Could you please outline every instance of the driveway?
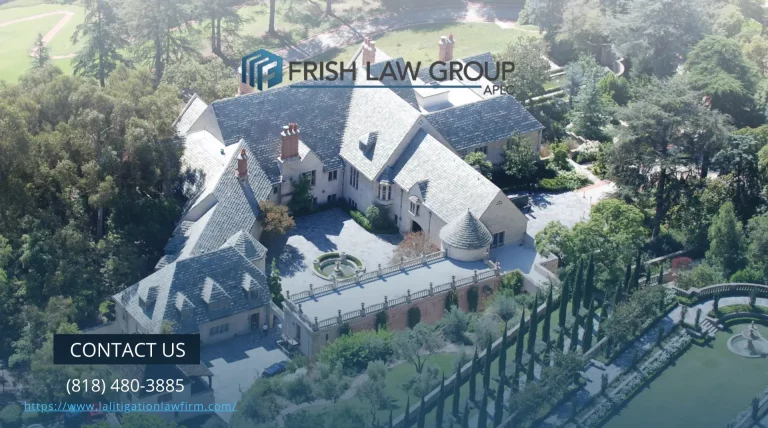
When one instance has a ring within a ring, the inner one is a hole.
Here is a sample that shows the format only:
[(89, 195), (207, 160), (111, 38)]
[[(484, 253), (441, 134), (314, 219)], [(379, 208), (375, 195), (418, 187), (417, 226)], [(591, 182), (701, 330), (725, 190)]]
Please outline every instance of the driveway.
[(394, 248), (402, 238), (400, 235), (375, 235), (365, 230), (340, 209), (336, 208), (296, 219), (296, 227), (283, 237), (267, 237), (263, 240), (268, 249), (268, 267), (273, 258), (277, 258), (277, 265), (280, 272), (282, 289), (292, 294), (307, 290), (310, 284), (317, 286), (326, 284), (327, 281), (313, 274), (312, 262), (323, 253), (332, 252), (345, 252), (361, 259), (367, 269), (375, 269), (379, 263), (383, 266), (390, 264)]
[[(288, 360), (288, 358), (276, 345), (277, 334), (274, 330), (266, 337), (259, 333), (243, 336), (239, 336), (223, 341), (203, 346), (201, 350), (201, 360), (213, 373), (213, 388), (216, 403), (236, 403), (260, 375), (263, 370), (276, 362)], [(229, 423), (232, 413), (217, 413), (220, 417)]]

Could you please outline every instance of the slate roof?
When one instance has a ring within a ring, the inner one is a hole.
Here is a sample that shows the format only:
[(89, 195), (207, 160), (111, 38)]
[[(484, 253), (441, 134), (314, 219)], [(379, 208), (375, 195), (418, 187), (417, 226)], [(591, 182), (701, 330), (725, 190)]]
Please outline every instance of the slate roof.
[[(413, 88), (405, 87), (414, 84), (408, 73), (405, 79), (394, 78), (387, 76), (382, 79), (381, 76), (384, 70), (386, 63), (390, 63), (393, 70), (399, 75), (399, 70), (404, 70), (405, 62), (402, 58), (390, 59), (392, 60), (383, 61), (371, 64), (370, 71), (371, 76), (377, 77), (386, 86), (390, 87), (393, 92), (415, 109), (419, 110), (418, 102)], [(359, 74), (358, 79), (364, 79), (365, 69), (358, 70)], [(373, 82), (362, 82), (368, 84)]]
[(523, 134), (543, 129), (542, 125), (512, 96), (498, 96), (492, 98), (447, 109), (428, 114), (426, 118), (443, 137), (459, 152), (469, 150), (502, 140), (514, 135)]
[[(234, 247), (229, 246), (208, 253), (173, 262), (112, 297), (125, 308), (139, 324), (143, 326), (149, 333), (159, 333), (164, 320), (172, 323), (175, 333), (193, 333), (198, 331), (199, 325), (221, 318), (269, 304), (270, 296), (265, 275)], [(219, 310), (209, 311), (206, 301), (229, 296), (230, 304)], [(155, 304), (146, 304), (144, 310), (140, 307), (139, 296), (146, 295), (150, 289), (156, 290)], [(259, 290), (257, 299), (249, 299), (243, 286), (244, 282)], [(190, 316), (181, 317), (178, 306), (187, 307), (191, 310)]]
[(456, 218), (441, 229), (439, 235), (442, 242), (447, 245), (458, 249), (475, 250), (488, 247), (493, 241), (492, 233), (468, 210), (464, 214)]
[(469, 209), (478, 217), (482, 215), (501, 190), (456, 155), (448, 148), (421, 129), (415, 135), (403, 152), (393, 168), (396, 183), (404, 189), (410, 190), (414, 185), (418, 185), (423, 196), (423, 204), (447, 223), (458, 217)]
[(181, 114), (174, 123), (175, 126), (179, 135), (185, 135), (187, 132), (194, 123), (202, 114), (208, 106), (206, 103), (195, 94), (188, 102)]
[(265, 257), (267, 252), (266, 247), (257, 240), (249, 233), (243, 230), (241, 230), (227, 240), (222, 247), (229, 246), (234, 248), (250, 261), (254, 262)]
[[(488, 68), (488, 74), (492, 76), (497, 76), (496, 66), (496, 61), (493, 56), (490, 52), (486, 52), (481, 54), (468, 57), (460, 60), (466, 64), (471, 61), (478, 62), (482, 64), (486, 63)], [(479, 73), (482, 71), (477, 65), (471, 63), (470, 67)], [(494, 83), (499, 81), (498, 77), (497, 79), (490, 81)]]

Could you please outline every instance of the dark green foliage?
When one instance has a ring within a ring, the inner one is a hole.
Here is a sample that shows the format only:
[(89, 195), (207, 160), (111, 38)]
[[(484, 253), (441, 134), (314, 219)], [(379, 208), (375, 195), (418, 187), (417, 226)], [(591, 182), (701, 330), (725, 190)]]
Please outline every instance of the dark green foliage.
[(388, 320), (387, 317), (387, 312), (385, 311), (380, 311), (376, 313), (375, 318), (375, 328), (377, 332), (381, 329), (386, 329)]
[(628, 293), (632, 293), (632, 292), (636, 291), (639, 286), (639, 282), (641, 267), (642, 269), (641, 262), (641, 253), (638, 251), (636, 258), (634, 270), (632, 275), (628, 289)]
[(578, 272), (576, 278), (572, 299), (572, 306), (571, 311), (573, 316), (576, 316), (581, 307), (581, 303), (583, 296), (584, 272), (584, 263), (582, 259), (579, 263)]
[(455, 291), (451, 290), (451, 291), (447, 293), (444, 304), (444, 307), (445, 311), (449, 311), (452, 307), (457, 306), (458, 308), (459, 304), (459, 299), (457, 294)]
[(521, 312), (521, 316), (519, 324), (519, 328), (517, 334), (516, 340), (515, 359), (515, 363), (517, 367), (521, 367), (520, 366), (522, 359), (524, 348), (525, 322), (525, 311), (524, 308)]
[(292, 180), (292, 193), (291, 198), (287, 205), (294, 215), (298, 216), (307, 214), (311, 212), (313, 202), (311, 178), (307, 175), (301, 174), (297, 180)]
[(542, 360), (542, 365), (545, 367), (549, 366), (551, 361), (552, 345), (552, 341), (546, 342), (546, 346)]
[(519, 391), (520, 385), (520, 367), (519, 365), (515, 365), (515, 367), (513, 371), (511, 382), (511, 388), (513, 393), (515, 393)]
[(318, 355), (318, 360), (334, 365), (339, 360), (346, 373), (359, 373), (366, 369), (369, 362), (380, 360), (387, 361), (393, 356), (392, 333), (386, 330), (377, 331), (363, 331), (341, 336), (331, 343), (325, 346)]
[(476, 376), (478, 372), (478, 363), (477, 348), (475, 348), (475, 353), (473, 357), (472, 362), (470, 373), (469, 384), (469, 400), (475, 400), (476, 396)]
[(526, 374), (526, 378), (528, 382), (530, 382), (534, 380), (535, 374), (534, 376), (535, 360), (535, 355), (531, 355), (530, 354)]
[(390, 411), (388, 421), (388, 428), (393, 428), (393, 411), (391, 408)]
[(436, 407), (436, 428), (442, 428), (443, 424), (444, 408), (445, 392), (444, 387), (445, 389), (445, 377), (444, 372), (441, 381), (437, 404)]
[(629, 82), (622, 76), (616, 77), (616, 75), (612, 73), (606, 73), (604, 77), (598, 82), (598, 87), (603, 94), (610, 96), (617, 105), (621, 106), (626, 105), (630, 98)]
[(591, 256), (589, 261), (586, 278), (583, 297), (583, 302), (591, 302), (593, 298), (595, 269), (594, 256)]
[(719, 312), (719, 306), (720, 294), (718, 293), (716, 294), (715, 295), (713, 301), (713, 310), (715, 314), (718, 314)]
[(614, 345), (613, 338), (609, 336), (608, 336), (606, 340), (606, 343), (604, 349), (605, 349), (605, 353), (604, 354), (606, 358), (610, 358), (612, 354)]
[(477, 428), (487, 428), (488, 413), (487, 409), (488, 401), (488, 395), (487, 390), (484, 390), (479, 411), (478, 422)]
[(512, 290), (515, 295), (519, 295), (521, 291), (523, 286), (523, 275), (521, 271), (517, 269), (504, 275), (501, 280), (500, 286), (500, 290)]
[(584, 333), (582, 339), (582, 351), (586, 353), (590, 349), (592, 345), (593, 332), (594, 324), (595, 306), (596, 308), (595, 302), (589, 302), (589, 309), (585, 323), (584, 328)]
[[(632, 268), (630, 264), (627, 264), (626, 268), (625, 279), (623, 285), (623, 287), (619, 290), (623, 293), (627, 293), (628, 294), (631, 281), (632, 273)], [(621, 301), (621, 297), (619, 294), (619, 299), (618, 297), (617, 301)]]
[(757, 295), (755, 291), (753, 290), (751, 290), (749, 296), (749, 304), (750, 308), (754, 309), (756, 306), (756, 301)]
[(504, 389), (504, 383), (500, 381), (498, 384), (494, 405), (494, 411), (493, 420), (494, 420), (493, 427), (499, 427), (502, 421), (503, 415)]
[(462, 365), (457, 363), (457, 369), (455, 377), (453, 396), (452, 407), (452, 414), (456, 417), (458, 416), (459, 408), (460, 397), (461, 383), (461, 369)]
[(413, 306), (407, 310), (407, 314), (408, 328), (414, 328), (421, 320), (421, 312), (418, 306)]
[(570, 342), (569, 349), (571, 352), (576, 351), (578, 344), (579, 339), (578, 334), (579, 330), (580, 318), (578, 314), (577, 314), (572, 327), (570, 337)]
[(657, 347), (660, 347), (664, 337), (664, 327), (662, 323), (659, 323), (657, 330), (656, 342), (655, 343)]
[(597, 340), (598, 341), (602, 340), (603, 334), (603, 323), (607, 321), (608, 317), (607, 305), (605, 301), (604, 300), (601, 307), (600, 316), (600, 323), (598, 327)]
[(556, 349), (559, 351), (564, 352), (564, 348), (565, 328), (560, 328), (556, 344)]
[(551, 314), (553, 309), (553, 294), (552, 287), (550, 287), (546, 302), (545, 310), (545, 314), (543, 322), (542, 336), (542, 340), (546, 343), (550, 342), (551, 326)]
[(658, 283), (660, 285), (664, 284), (663, 283), (664, 272), (664, 268), (663, 263), (661, 263), (659, 268)]
[(373, 229), (382, 231), (389, 230), (392, 226), (392, 222), (389, 216), (389, 211), (388, 207), (381, 205), (374, 204), (369, 207), (366, 212), (366, 217), (369, 221)]
[(348, 323), (344, 323), (339, 327), (338, 331), (338, 335), (339, 337), (348, 335), (352, 332)]
[(562, 289), (560, 299), (558, 325), (560, 329), (564, 329), (567, 317), (567, 307), (569, 299), (570, 278), (570, 274), (568, 274), (562, 284)]
[(694, 327), (696, 330), (700, 330), (700, 320), (702, 312), (701, 308), (698, 308), (696, 312)]
[(507, 353), (508, 344), (507, 339), (507, 329), (505, 324), (503, 335), (502, 339), (499, 356), (498, 371), (499, 377), (502, 378), (505, 376)]
[(531, 315), (530, 324), (528, 330), (528, 341), (527, 350), (529, 354), (533, 355), (535, 352), (535, 345), (538, 327), (538, 294), (535, 296), (533, 308)]
[(758, 419), (759, 403), (759, 399), (756, 397), (754, 397), (751, 402), (751, 418), (753, 421), (757, 421)]
[(601, 376), (601, 393), (604, 394), (607, 390), (609, 383), (608, 373), (603, 373)]
[(479, 294), (477, 286), (472, 286), (467, 292), (468, 307), (470, 312), (476, 312), (478, 308), (478, 304)]
[(633, 348), (631, 353), (630, 366), (632, 369), (636, 368), (639, 362), (639, 358), (640, 358), (639, 352), (637, 348)]
[(493, 342), (491, 337), (489, 337), (487, 347), (483, 364), (483, 386), (484, 390), (488, 390), (490, 383), (491, 365), (493, 360), (492, 353), (492, 344)]
[(407, 400), (403, 421), (403, 426), (407, 428), (411, 427), (410, 410), (410, 394), (407, 398)]
[(462, 419), (461, 426), (463, 428), (469, 428), (469, 412), (470, 414), (469, 407), (469, 401), (466, 401), (465, 404), (464, 411), (462, 415)]

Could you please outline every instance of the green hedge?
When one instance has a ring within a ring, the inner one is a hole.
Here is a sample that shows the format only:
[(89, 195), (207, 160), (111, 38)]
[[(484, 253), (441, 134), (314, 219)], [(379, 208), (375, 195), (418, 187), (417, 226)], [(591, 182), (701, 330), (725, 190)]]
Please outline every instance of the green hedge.
[(553, 178), (545, 178), (539, 181), (538, 186), (541, 190), (549, 191), (553, 192), (572, 191), (591, 184), (591, 181), (585, 176), (573, 171), (566, 172), (561, 172)]
[(718, 312), (716, 314), (713, 310), (706, 314), (710, 317), (717, 318), (721, 316), (737, 313), (749, 313), (764, 314), (768, 314), (768, 309), (759, 306), (755, 306), (754, 308), (747, 304), (739, 304), (737, 305), (731, 305), (719, 308)]
[(338, 338), (333, 342), (323, 348), (318, 356), (318, 360), (332, 364), (339, 360), (346, 373), (351, 374), (360, 373), (366, 369), (369, 362), (379, 360), (388, 361), (394, 353), (392, 342), (392, 333), (385, 329), (377, 331), (363, 331), (344, 335)]
[(374, 227), (369, 219), (362, 212), (355, 210), (350, 210), (349, 213), (353, 220), (359, 224), (363, 228), (372, 233), (393, 234), (398, 232), (397, 228), (393, 227), (385, 229), (378, 229)]

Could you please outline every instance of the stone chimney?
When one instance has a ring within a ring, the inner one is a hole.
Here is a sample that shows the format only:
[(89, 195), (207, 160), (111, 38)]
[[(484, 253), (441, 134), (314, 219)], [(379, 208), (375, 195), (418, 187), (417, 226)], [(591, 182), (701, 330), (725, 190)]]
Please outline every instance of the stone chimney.
[(446, 62), (453, 60), (453, 54), (455, 42), (452, 32), (449, 36), (441, 36), (439, 43), (439, 60)]
[(242, 83), (242, 67), (239, 67), (238, 70), (237, 77), (239, 85), (237, 95), (241, 95), (248, 94), (253, 92), (253, 88), (249, 84), (249, 76), (246, 70), (246, 83)]
[(361, 50), (361, 61), (364, 66), (368, 64), (372, 64), (376, 62), (376, 45), (374, 41), (370, 39), (372, 38), (366, 37), (363, 42)]
[(300, 137), (300, 131), (298, 125), (295, 123), (291, 123), (283, 127), (283, 129), (280, 135), (281, 143), (281, 149), (280, 158), (284, 160), (295, 157), (299, 155), (298, 149)]
[(241, 182), (247, 179), (248, 173), (247, 162), (248, 156), (245, 148), (243, 148), (237, 158), (237, 169), (236, 173), (237, 177)]

